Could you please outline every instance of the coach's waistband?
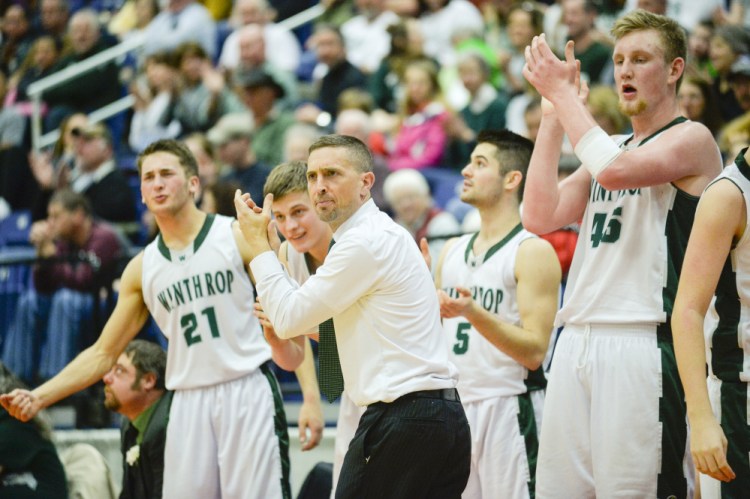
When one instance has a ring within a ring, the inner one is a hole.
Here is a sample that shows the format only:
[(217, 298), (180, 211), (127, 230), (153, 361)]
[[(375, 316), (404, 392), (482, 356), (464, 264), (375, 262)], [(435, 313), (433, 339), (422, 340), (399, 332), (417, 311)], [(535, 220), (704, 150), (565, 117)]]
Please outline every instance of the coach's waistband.
[(406, 394), (399, 398), (403, 399), (414, 398), (422, 398), (441, 399), (449, 401), (454, 401), (461, 402), (457, 390), (454, 388), (445, 388), (447, 389), (425, 390), (417, 391)]

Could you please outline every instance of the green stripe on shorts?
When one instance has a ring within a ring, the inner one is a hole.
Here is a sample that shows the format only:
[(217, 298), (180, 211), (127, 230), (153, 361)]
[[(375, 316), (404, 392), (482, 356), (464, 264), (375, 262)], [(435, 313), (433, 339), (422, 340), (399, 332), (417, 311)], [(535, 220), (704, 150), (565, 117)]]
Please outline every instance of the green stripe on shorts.
[(535, 414), (530, 391), (517, 396), (519, 406), (519, 410), (517, 418), (519, 426), (519, 430), (524, 439), (526, 450), (526, 454), (530, 476), (530, 480), (528, 484), (530, 498), (534, 499), (535, 495), (535, 475), (538, 458), (538, 431), (536, 423)]
[(289, 441), (289, 437), (287, 424), (282, 397), (277, 380), (270, 367), (268, 361), (259, 368), (269, 383), (273, 394), (275, 410), (274, 415), (274, 426), (279, 445), (279, 449), (282, 468), (281, 487), (284, 499), (291, 499), (290, 474)]
[(671, 336), (671, 331), (663, 331), (670, 327), (665, 324), (660, 324), (657, 329), (657, 345), (661, 353), (662, 389), (662, 395), (659, 401), (659, 420), (662, 426), (661, 457), (661, 469), (658, 476), (657, 485), (657, 498), (667, 498), (671, 496), (681, 498), (687, 496), (687, 481), (685, 477), (684, 462), (687, 440), (686, 407), (682, 385), (678, 373)]

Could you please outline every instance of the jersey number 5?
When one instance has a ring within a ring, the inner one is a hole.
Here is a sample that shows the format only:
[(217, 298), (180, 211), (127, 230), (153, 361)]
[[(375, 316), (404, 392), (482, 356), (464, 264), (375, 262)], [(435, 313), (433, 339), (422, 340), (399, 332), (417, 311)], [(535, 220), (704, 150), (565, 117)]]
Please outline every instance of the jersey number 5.
[(592, 225), (591, 236), (592, 247), (596, 248), (601, 243), (614, 243), (619, 239), (621, 228), (622, 207), (618, 207), (613, 210), (612, 215), (609, 219), (607, 213), (594, 213)]
[(457, 324), (457, 328), (456, 337), (457, 341), (453, 347), (453, 352), (457, 355), (461, 355), (465, 354), (468, 350), (469, 336), (469, 331), (471, 328), (471, 324), (464, 322)]
[[(185, 338), (188, 346), (198, 343), (202, 341), (201, 335), (197, 332), (198, 322), (196, 315), (192, 313), (189, 313), (181, 317), (180, 322), (183, 332)], [(209, 307), (202, 310), (200, 314), (206, 317), (213, 339), (220, 336), (217, 322), (215, 312), (213, 307)]]

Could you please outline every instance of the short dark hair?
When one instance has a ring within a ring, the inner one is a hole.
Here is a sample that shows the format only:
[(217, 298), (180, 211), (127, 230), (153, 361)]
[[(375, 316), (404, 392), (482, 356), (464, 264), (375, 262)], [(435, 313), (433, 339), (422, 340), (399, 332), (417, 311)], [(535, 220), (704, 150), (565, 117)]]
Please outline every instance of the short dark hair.
[(51, 198), (49, 204), (60, 204), (64, 210), (68, 212), (73, 212), (77, 210), (82, 210), (86, 216), (92, 216), (92, 208), (90, 200), (86, 197), (69, 189), (62, 189), (55, 192)]
[(141, 379), (145, 374), (152, 373), (155, 377), (155, 388), (161, 390), (165, 390), (166, 353), (158, 344), (148, 341), (137, 339), (131, 341), (126, 347), (123, 353), (130, 359), (136, 371), (136, 378), (134, 384), (137, 387)]
[(518, 193), (518, 198), (520, 202), (523, 198), (523, 193), (527, 171), (534, 145), (532, 141), (506, 129), (500, 130), (482, 130), (478, 135), (477, 140), (477, 144), (486, 143), (493, 145), (497, 150), (495, 157), (500, 164), (501, 172), (503, 174), (513, 171), (519, 171), (522, 175), (522, 180), (519, 186)]
[(291, 193), (302, 192), (307, 193), (308, 186), (306, 176), (307, 166), (305, 162), (301, 161), (292, 161), (279, 164), (273, 168), (266, 180), (263, 191), (264, 197), (271, 193), (275, 199), (279, 199)]
[(142, 173), (142, 164), (145, 158), (153, 154), (161, 152), (169, 153), (177, 157), (180, 164), (183, 168), (188, 178), (199, 175), (197, 161), (192, 153), (183, 142), (171, 139), (161, 139), (152, 143), (138, 155), (137, 164), (139, 175)]
[(332, 134), (318, 138), (308, 149), (309, 154), (318, 149), (329, 147), (334, 148), (343, 148), (350, 152), (350, 162), (357, 168), (360, 173), (373, 172), (374, 161), (371, 153), (367, 146), (360, 140), (353, 136)]

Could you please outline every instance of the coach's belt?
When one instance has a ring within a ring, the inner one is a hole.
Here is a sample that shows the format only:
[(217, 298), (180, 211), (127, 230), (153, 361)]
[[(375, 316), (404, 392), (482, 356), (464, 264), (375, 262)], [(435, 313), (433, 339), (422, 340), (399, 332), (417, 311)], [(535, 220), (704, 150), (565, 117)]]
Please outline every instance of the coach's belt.
[(420, 391), (412, 392), (403, 396), (402, 398), (422, 398), (441, 399), (449, 401), (456, 401), (461, 402), (457, 391), (454, 387), (449, 389), (424, 390)]

